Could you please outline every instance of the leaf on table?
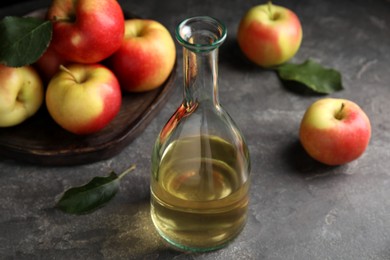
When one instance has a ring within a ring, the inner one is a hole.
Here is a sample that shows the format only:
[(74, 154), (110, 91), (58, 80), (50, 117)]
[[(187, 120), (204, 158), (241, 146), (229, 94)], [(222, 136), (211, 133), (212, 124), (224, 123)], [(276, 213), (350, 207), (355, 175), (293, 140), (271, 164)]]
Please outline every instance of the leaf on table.
[(120, 179), (124, 176), (131, 171), (135, 169), (135, 165), (133, 165), (124, 172), (118, 176), (115, 172), (111, 172), (109, 176), (103, 177), (94, 177), (91, 181), (84, 185), (79, 187), (75, 187), (70, 189), (65, 192), (57, 204), (57, 207), (66, 213), (79, 214), (90, 212), (102, 206), (112, 199), (115, 196), (119, 189)]
[(277, 67), (276, 69), (280, 78), (285, 86), (290, 89), (297, 92), (312, 92), (322, 94), (329, 94), (343, 89), (341, 75), (338, 71), (329, 68), (325, 68), (319, 64), (309, 59), (302, 64), (298, 64), (286, 63)]
[(52, 35), (52, 25), (50, 21), (31, 17), (20, 17), (8, 16), (0, 21), (0, 64), (12, 67), (19, 67), (31, 64), (38, 60), (46, 50), (50, 43)]

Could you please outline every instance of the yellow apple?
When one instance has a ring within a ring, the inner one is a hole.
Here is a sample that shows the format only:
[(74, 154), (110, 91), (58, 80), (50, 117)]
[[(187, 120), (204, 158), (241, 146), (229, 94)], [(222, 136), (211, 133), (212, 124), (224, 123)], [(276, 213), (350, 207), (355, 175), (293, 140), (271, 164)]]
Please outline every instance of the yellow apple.
[(43, 102), (44, 96), (43, 84), (38, 74), (32, 66), (25, 66), (16, 68), (12, 67), (8, 67), (0, 64), (0, 127), (7, 127), (16, 125), (21, 123), (36, 113)]
[(49, 83), (46, 93), (46, 105), (49, 112), (53, 119), (62, 127), (66, 130), (75, 134), (91, 134), (99, 131), (109, 124), (119, 111), (122, 99), (120, 87), (117, 79), (113, 73), (107, 68), (100, 64), (73, 64), (67, 68), (61, 67), (59, 72), (55, 74)]

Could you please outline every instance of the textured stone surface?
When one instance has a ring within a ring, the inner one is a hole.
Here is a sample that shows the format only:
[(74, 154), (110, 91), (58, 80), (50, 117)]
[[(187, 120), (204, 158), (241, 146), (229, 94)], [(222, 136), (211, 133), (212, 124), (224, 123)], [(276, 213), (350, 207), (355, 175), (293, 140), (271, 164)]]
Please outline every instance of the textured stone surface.
[[(178, 46), (178, 76), (175, 90), (162, 111), (136, 140), (114, 158), (86, 165), (71, 167), (43, 167), (11, 161), (0, 158), (0, 259), (6, 259), (376, 259), (390, 259), (390, 83), (390, 4), (389, 0), (363, 1), (339, 1), (281, 0), (276, 3), (293, 9), (302, 20), (304, 34), (302, 46), (293, 61), (301, 62), (310, 57), (324, 65), (341, 70), (345, 90), (329, 96), (348, 98), (358, 103), (370, 117), (373, 131), (372, 140), (366, 153), (358, 160), (340, 167), (326, 167), (309, 159), (300, 146), (297, 133), (300, 120), (307, 106), (320, 96), (301, 96), (284, 89), (274, 72), (260, 69), (244, 59), (238, 48), (235, 37), (239, 21), (245, 11), (259, 1), (208, 1), (204, 0), (174, 1), (143, 0), (139, 1), (120, 1), (125, 10), (163, 23), (173, 33), (176, 24), (184, 18), (195, 15), (209, 15), (221, 19), (228, 27), (228, 38), (220, 50), (219, 74), (220, 100), (242, 130), (248, 142), (252, 159), (252, 179), (250, 213), (247, 225), (239, 237), (224, 249), (206, 254), (184, 254), (170, 249), (160, 240), (153, 227), (149, 215), (149, 189), (150, 155), (154, 140), (162, 126), (180, 103), (182, 93), (181, 50)], [(134, 162), (138, 169), (123, 179), (120, 192), (108, 205), (93, 213), (81, 216), (66, 215), (53, 208), (64, 189), (83, 184), (94, 176), (105, 175), (112, 170), (120, 172)], [(18, 15), (46, 5), (50, 1), (30, 1), (18, 6), (1, 8), (0, 16), (12, 14)]]

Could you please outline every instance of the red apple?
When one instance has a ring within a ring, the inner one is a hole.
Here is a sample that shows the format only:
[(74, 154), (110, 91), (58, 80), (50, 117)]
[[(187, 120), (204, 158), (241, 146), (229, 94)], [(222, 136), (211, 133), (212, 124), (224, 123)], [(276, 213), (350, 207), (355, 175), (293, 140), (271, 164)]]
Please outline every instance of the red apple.
[(98, 132), (111, 122), (114, 117), (116, 116), (120, 109), (122, 99), (120, 86), (116, 77), (109, 69), (100, 64), (73, 64), (67, 68), (61, 67), (60, 71), (53, 77), (49, 83), (46, 93), (46, 103), (49, 113), (56, 122), (65, 129), (75, 134), (88, 134)]
[(59, 54), (54, 49), (52, 45), (53, 44), (51, 44), (40, 58), (36, 61), (34, 65), (37, 69), (42, 78), (45, 82), (49, 82), (52, 77), (58, 72), (60, 65), (67, 65), (69, 62), (66, 60)]
[(16, 125), (21, 123), (36, 113), (43, 102), (44, 95), (43, 84), (38, 74), (32, 66), (25, 66), (16, 68), (12, 67), (8, 67), (0, 64), (0, 127), (7, 127)]
[(119, 79), (121, 86), (125, 91), (134, 92), (139, 92), (151, 90), (156, 88), (163, 84), (170, 74), (174, 66), (176, 54), (175, 44), (171, 35), (167, 29), (163, 25), (158, 22), (153, 20), (133, 19), (125, 21), (125, 35), (121, 47), (108, 60), (108, 65)]
[(301, 24), (296, 14), (290, 10), (281, 6), (273, 5), (269, 2), (269, 4), (265, 4), (252, 7), (243, 17), (239, 25), (237, 38), (239, 46), (248, 59), (260, 66), (265, 67), (270, 67), (284, 63), (293, 57), (299, 49), (302, 38), (302, 31)]
[(119, 48), (122, 42), (124, 31), (124, 16), (120, 4), (115, 0), (53, 0), (48, 12), (47, 16), (53, 23), (53, 33), (52, 44), (56, 51), (60, 54), (67, 60), (80, 63), (96, 63), (101, 61), (109, 56)]
[(317, 101), (310, 105), (306, 111), (301, 122), (299, 135), (301, 143), (304, 148), (311, 157), (327, 165), (341, 165), (353, 161), (362, 155), (367, 148), (371, 135), (371, 127), (369, 119), (362, 109), (355, 103), (345, 99), (325, 98)]

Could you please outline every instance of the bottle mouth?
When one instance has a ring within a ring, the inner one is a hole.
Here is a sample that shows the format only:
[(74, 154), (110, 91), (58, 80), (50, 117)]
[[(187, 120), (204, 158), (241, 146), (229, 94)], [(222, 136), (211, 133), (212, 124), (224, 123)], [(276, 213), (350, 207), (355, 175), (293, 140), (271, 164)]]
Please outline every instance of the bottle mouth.
[(210, 51), (218, 47), (223, 43), (226, 38), (227, 34), (227, 30), (224, 24), (214, 18), (207, 16), (195, 16), (187, 19), (181, 22), (176, 28), (176, 38), (181, 45), (193, 51), (198, 52)]

